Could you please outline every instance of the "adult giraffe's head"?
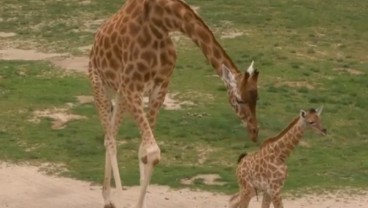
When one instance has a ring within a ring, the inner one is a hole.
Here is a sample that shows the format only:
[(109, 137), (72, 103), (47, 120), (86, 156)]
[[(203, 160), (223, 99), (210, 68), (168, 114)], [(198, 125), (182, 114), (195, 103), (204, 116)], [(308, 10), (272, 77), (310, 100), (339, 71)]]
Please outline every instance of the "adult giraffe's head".
[(234, 74), (228, 67), (222, 64), (222, 79), (227, 87), (229, 96), (229, 101), (238, 116), (242, 121), (247, 128), (250, 137), (253, 142), (257, 142), (258, 134), (258, 124), (256, 114), (256, 106), (258, 98), (258, 92), (257, 81), (259, 72), (253, 67), (254, 63), (253, 60), (251, 64), (248, 68), (244, 73), (238, 73)]

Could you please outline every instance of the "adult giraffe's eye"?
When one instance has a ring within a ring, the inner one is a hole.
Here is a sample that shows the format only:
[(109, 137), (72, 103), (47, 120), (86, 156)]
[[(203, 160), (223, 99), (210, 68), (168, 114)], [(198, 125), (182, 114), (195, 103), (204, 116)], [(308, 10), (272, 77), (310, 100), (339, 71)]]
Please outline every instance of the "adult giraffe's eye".
[(314, 124), (314, 121), (310, 121), (308, 122), (310, 125)]
[(246, 102), (238, 98), (236, 98), (237, 105), (238, 104), (242, 105), (246, 104)]

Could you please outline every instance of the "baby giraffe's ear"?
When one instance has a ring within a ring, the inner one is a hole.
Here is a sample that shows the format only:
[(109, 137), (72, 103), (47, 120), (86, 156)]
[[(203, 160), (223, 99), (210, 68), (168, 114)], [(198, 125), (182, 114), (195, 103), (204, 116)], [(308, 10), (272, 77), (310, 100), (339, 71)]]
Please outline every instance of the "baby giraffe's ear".
[(307, 113), (303, 110), (300, 110), (300, 116), (301, 118), (305, 118), (306, 114)]
[(317, 109), (316, 110), (318, 116), (321, 116), (321, 114), (323, 110), (323, 105), (321, 106)]

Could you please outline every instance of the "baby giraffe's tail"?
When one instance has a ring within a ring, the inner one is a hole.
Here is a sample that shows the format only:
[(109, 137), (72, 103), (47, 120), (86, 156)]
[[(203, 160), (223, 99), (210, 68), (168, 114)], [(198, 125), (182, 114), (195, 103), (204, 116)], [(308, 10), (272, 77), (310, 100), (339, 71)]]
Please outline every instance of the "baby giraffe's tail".
[(247, 156), (247, 153), (243, 153), (239, 155), (238, 159), (237, 163), (238, 161), (238, 165), (240, 163), (243, 158)]
[(240, 203), (240, 196), (239, 192), (235, 194), (230, 198), (229, 203), (229, 208), (238, 208)]

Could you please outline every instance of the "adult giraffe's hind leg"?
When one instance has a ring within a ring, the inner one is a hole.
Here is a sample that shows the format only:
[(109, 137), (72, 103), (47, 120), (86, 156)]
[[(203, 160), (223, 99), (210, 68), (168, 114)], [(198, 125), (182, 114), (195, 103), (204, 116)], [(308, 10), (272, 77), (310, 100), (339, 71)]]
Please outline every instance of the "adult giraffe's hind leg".
[(104, 177), (103, 188), (102, 193), (104, 201), (104, 208), (115, 208), (114, 204), (111, 201), (111, 164), (109, 155), (107, 151), (106, 150), (105, 159), (105, 172)]
[[(115, 101), (115, 105), (112, 109), (112, 113), (110, 119), (110, 124), (112, 139), (113, 137), (112, 143), (114, 144), (110, 144), (111, 140), (108, 139), (108, 137), (105, 137), (105, 145), (107, 149), (106, 153), (105, 170), (105, 175), (103, 189), (103, 196), (105, 201), (111, 201), (110, 197), (111, 177), (111, 170), (117, 170), (113, 171), (116, 188), (120, 197), (122, 187), (121, 185), (119, 169), (117, 159), (117, 150), (116, 139), (118, 132), (119, 126), (121, 122), (123, 116), (126, 110), (126, 104), (124, 98), (118, 94), (117, 95)], [(116, 208), (111, 202), (106, 204), (104, 208)]]
[(95, 73), (91, 69), (90, 74), (93, 90), (96, 107), (100, 117), (102, 125), (104, 129), (105, 135), (104, 141), (106, 150), (104, 183), (103, 184), (103, 189), (102, 193), (104, 200), (104, 208), (113, 208), (115, 207), (111, 200), (111, 171), (113, 172), (115, 184), (118, 191), (120, 193), (122, 189), (119, 170), (117, 160), (117, 151), (115, 138), (117, 133), (118, 127), (121, 120), (122, 113), (120, 109), (122, 100), (117, 97), (119, 104), (114, 107), (111, 112), (112, 107), (111, 98), (107, 92), (106, 88), (103, 84), (101, 78)]

